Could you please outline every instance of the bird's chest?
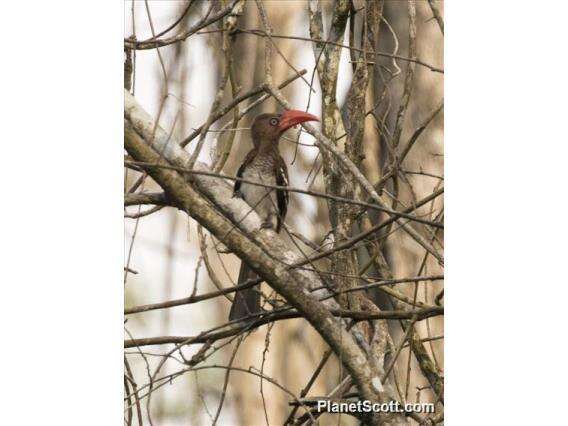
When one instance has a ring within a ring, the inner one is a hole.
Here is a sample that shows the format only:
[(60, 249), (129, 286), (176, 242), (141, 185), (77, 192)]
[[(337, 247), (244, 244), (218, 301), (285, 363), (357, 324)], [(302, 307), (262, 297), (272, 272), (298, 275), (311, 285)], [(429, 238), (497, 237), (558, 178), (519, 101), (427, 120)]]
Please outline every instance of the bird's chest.
[[(264, 220), (266, 216), (271, 216), (277, 209), (275, 189), (262, 186), (250, 184), (242, 182), (240, 190), (244, 199)], [(276, 185), (275, 162), (272, 158), (260, 158), (252, 161), (242, 174), (242, 178), (251, 181), (266, 185)]]
[(243, 173), (243, 177), (248, 176), (247, 179), (261, 182), (267, 179), (275, 180), (275, 168), (276, 160), (271, 156), (263, 156), (259, 155), (254, 159), (253, 159)]

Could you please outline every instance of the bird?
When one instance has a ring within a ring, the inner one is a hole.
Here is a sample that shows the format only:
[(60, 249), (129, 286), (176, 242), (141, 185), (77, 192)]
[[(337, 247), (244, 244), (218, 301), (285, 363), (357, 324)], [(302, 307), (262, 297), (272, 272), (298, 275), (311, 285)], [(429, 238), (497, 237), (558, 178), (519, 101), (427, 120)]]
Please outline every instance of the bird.
[[(237, 172), (237, 177), (267, 185), (288, 186), (288, 175), (286, 163), (279, 153), (279, 141), (282, 134), (290, 128), (306, 121), (320, 121), (316, 116), (300, 110), (287, 110), (281, 113), (263, 113), (254, 118), (251, 128), (251, 133), (253, 148), (245, 157)], [(261, 229), (271, 229), (278, 233), (286, 215), (289, 198), (288, 190), (260, 186), (236, 180), (234, 186), (233, 196), (242, 198), (257, 213), (261, 220)], [(229, 321), (239, 320), (261, 311), (259, 291), (255, 287), (236, 291), (229, 315)], [(247, 281), (257, 279), (258, 275), (246, 262), (242, 261), (240, 268), (237, 285), (243, 284)]]

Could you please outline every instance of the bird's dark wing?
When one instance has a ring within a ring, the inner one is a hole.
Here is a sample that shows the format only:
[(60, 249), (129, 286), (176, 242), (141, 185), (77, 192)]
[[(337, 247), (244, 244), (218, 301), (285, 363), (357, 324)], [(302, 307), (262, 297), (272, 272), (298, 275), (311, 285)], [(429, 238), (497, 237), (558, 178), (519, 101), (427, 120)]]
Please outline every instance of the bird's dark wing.
[[(279, 189), (276, 192), (277, 198), (278, 216), (277, 227), (276, 232), (279, 232), (282, 224), (285, 218), (289, 201), (289, 193), (287, 190)], [(276, 185), (281, 186), (289, 186), (288, 173), (286, 164), (282, 157), (278, 155), (278, 160), (275, 171), (276, 175)]]
[[(244, 172), (252, 160), (253, 160), (257, 153), (257, 149), (252, 149), (246, 156), (238, 170), (236, 176), (242, 178)], [(237, 196), (242, 198), (242, 193), (241, 195), (240, 189), (242, 182), (238, 180), (234, 184), (234, 189), (233, 196)]]

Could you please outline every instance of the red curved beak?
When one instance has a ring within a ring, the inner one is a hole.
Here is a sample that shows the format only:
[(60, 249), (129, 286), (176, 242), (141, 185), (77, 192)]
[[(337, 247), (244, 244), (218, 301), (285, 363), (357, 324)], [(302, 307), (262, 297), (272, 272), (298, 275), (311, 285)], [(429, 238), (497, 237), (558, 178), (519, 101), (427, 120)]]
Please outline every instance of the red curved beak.
[(308, 121), (320, 121), (317, 117), (311, 114), (298, 110), (288, 110), (281, 115), (279, 127), (280, 131), (282, 132), (298, 124)]

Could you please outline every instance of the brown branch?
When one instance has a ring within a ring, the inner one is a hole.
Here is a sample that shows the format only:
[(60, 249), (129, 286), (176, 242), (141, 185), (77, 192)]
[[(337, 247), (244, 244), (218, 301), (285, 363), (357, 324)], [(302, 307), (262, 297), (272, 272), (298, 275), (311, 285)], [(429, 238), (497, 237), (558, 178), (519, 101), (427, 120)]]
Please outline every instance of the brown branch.
[[(187, 345), (218, 341), (218, 340), (238, 335), (244, 331), (270, 323), (285, 320), (305, 317), (302, 314), (296, 311), (287, 310), (274, 313), (270, 312), (264, 312), (260, 314), (252, 315), (249, 318), (261, 317), (250, 324), (238, 326), (227, 330), (209, 333), (205, 332), (195, 336), (165, 336), (134, 339), (129, 339), (124, 342), (124, 347), (127, 348), (166, 344), (183, 344)], [(416, 316), (417, 321), (436, 316), (444, 315), (444, 307), (433, 306), (414, 310), (401, 310), (383, 311), (372, 313), (365, 311), (354, 311), (342, 309), (333, 309), (329, 311), (333, 316), (343, 318), (350, 318), (356, 321), (383, 320), (409, 320)]]
[[(123, 314), (128, 315), (150, 311), (164, 309), (196, 303), (232, 293), (244, 289), (250, 288), (263, 281), (259, 278), (252, 280), (248, 280), (239, 285), (200, 295), (194, 295), (184, 298), (177, 299), (156, 303), (137, 306), (125, 309)], [(337, 291), (333, 293), (358, 291), (404, 283), (427, 281), (443, 280), (443, 275), (435, 275), (433, 276), (427, 276), (406, 278), (382, 280), (355, 287), (350, 289)], [(313, 292), (327, 288), (324, 286), (311, 289), (310, 291)], [(331, 296), (324, 296), (326, 298)]]
[(124, 46), (130, 49), (141, 50), (153, 49), (179, 42), (184, 41), (193, 34), (213, 23), (218, 21), (233, 12), (233, 10), (241, 0), (235, 0), (212, 16), (208, 18), (208, 17), (213, 7), (213, 4), (204, 17), (189, 29), (178, 35), (165, 39), (158, 39), (155, 37), (149, 40), (141, 41), (135, 41), (131, 39), (124, 39)]
[(169, 32), (179, 24), (185, 17), (189, 11), (191, 7), (194, 2), (194, 0), (189, 0), (187, 5), (178, 19), (177, 19), (170, 25), (165, 29), (161, 31), (157, 34), (145, 40), (138, 42), (141, 43), (145, 43), (156, 40), (159, 36), (160, 37)]
[[(324, 45), (331, 45), (360, 52), (365, 53), (363, 49), (361, 49), (335, 42), (319, 38), (312, 38), (297, 36), (290, 36), (274, 34), (270, 34), (272, 38), (292, 39), (292, 40), (309, 41)], [(386, 57), (403, 61), (415, 63), (429, 69), (434, 72), (440, 73), (444, 73), (443, 69), (432, 65), (417, 58), (410, 58), (385, 52), (373, 52), (373, 54), (377, 56)], [(257, 29), (236, 29), (233, 33), (240, 34), (248, 34), (257, 36), (266, 37), (267, 35), (264, 31)], [(201, 32), (197, 34), (205, 34), (216, 31)]]
[(125, 214), (124, 217), (127, 218), (133, 219), (137, 219), (148, 216), (159, 211), (164, 208), (164, 206), (158, 205), (144, 211), (141, 211), (137, 213), (131, 214)]
[(435, 0), (428, 0), (429, 5), (434, 17), (436, 20), (439, 26), (442, 33), (443, 36), (444, 34), (444, 22), (440, 12), (439, 7), (435, 4)]
[(163, 193), (142, 193), (126, 194), (124, 197), (124, 206), (148, 205), (148, 204), (160, 206), (172, 206), (171, 202), (167, 199), (166, 195), (162, 192)]
[(235, 292), (239, 290), (250, 288), (262, 282), (262, 279), (258, 278), (259, 279), (249, 280), (239, 285), (208, 293), (200, 295), (194, 295), (189, 297), (172, 300), (165, 302), (144, 305), (128, 308), (125, 309), (124, 314), (127, 315), (145, 312), (153, 310), (164, 309), (190, 304), (196, 303), (214, 298)]

